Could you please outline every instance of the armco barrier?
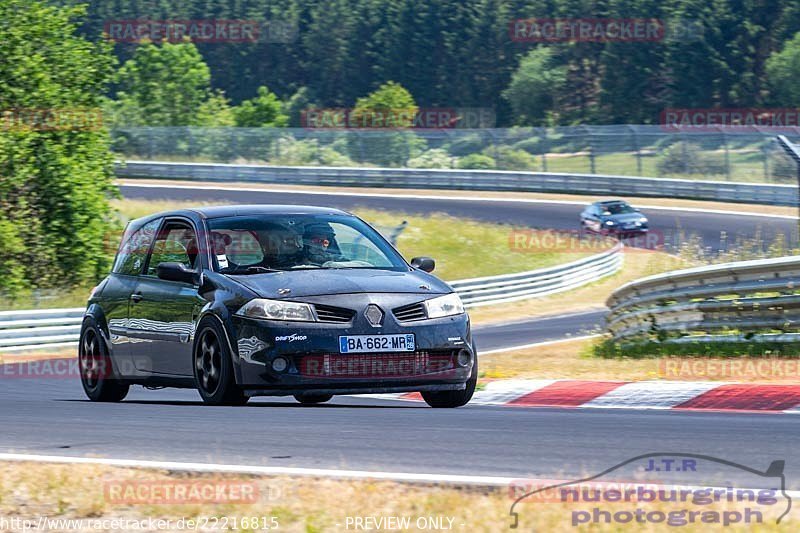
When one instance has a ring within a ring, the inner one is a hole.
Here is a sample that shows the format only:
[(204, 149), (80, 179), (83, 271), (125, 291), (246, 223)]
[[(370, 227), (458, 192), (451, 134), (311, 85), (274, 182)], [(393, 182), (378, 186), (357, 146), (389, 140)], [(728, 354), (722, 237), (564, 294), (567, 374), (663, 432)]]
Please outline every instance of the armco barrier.
[[(515, 274), (455, 281), (450, 284), (461, 297), (467, 307), (473, 307), (539, 297), (575, 288), (614, 273), (621, 267), (623, 259), (622, 244), (617, 244), (610, 250), (564, 265)], [(0, 352), (7, 352), (77, 345), (84, 308), (66, 309), (0, 312)]]
[(183, 163), (148, 161), (128, 161), (116, 168), (117, 177), (124, 178), (175, 179), (220, 182), (242, 182), (350, 187), (403, 188), (531, 192), (600, 194), (648, 197), (662, 197), (797, 206), (797, 186), (785, 185), (619, 176), (608, 175), (478, 170), (445, 170), (378, 168), (300, 167), (230, 164)]
[(607, 328), (614, 338), (620, 342), (632, 344), (655, 341), (669, 343), (706, 342), (797, 342), (800, 338), (800, 255), (783, 258), (737, 262), (676, 271), (637, 280), (618, 288), (608, 300)]

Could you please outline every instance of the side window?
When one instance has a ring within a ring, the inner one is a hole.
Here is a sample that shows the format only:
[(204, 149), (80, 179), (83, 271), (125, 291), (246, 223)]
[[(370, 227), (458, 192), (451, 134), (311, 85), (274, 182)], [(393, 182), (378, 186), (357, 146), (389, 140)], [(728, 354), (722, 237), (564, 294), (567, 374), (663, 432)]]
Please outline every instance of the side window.
[(165, 225), (156, 239), (148, 266), (146, 276), (156, 276), (158, 264), (168, 262), (175, 262), (182, 263), (187, 267), (193, 269), (197, 267), (199, 260), (198, 248), (194, 230), (185, 223), (171, 222)]
[(231, 265), (247, 266), (261, 263), (264, 259), (264, 252), (254, 232), (244, 229), (224, 230), (211, 231), (212, 250), (219, 269), (224, 269)]
[(148, 252), (156, 232), (162, 219), (157, 219), (146, 224), (134, 232), (130, 233), (128, 232), (123, 236), (123, 240), (113, 266), (112, 272), (127, 275), (140, 275)]

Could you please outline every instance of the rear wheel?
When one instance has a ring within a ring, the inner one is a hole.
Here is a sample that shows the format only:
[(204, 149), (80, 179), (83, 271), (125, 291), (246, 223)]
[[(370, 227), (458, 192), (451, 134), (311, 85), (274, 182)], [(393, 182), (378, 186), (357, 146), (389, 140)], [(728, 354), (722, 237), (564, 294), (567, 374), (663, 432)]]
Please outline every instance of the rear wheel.
[(315, 405), (327, 402), (333, 398), (333, 395), (327, 394), (306, 394), (302, 395), (294, 395), (294, 398), (300, 403), (304, 405)]
[(111, 360), (104, 341), (96, 324), (93, 319), (87, 319), (82, 332), (79, 345), (79, 367), (82, 386), (88, 398), (96, 402), (120, 402), (126, 397), (129, 391), (129, 385), (122, 381), (115, 379)]
[(453, 391), (421, 392), (421, 396), (430, 407), (437, 408), (454, 408), (466, 405), (471, 400), (477, 384), (478, 370), (477, 353), (473, 347), (473, 352), (475, 355), (472, 371), (466, 385), (466, 389)]
[(207, 405), (244, 405), (250, 400), (236, 384), (230, 351), (223, 339), (225, 338), (220, 325), (211, 320), (200, 324), (194, 351), (194, 374), (197, 387), (201, 397)]

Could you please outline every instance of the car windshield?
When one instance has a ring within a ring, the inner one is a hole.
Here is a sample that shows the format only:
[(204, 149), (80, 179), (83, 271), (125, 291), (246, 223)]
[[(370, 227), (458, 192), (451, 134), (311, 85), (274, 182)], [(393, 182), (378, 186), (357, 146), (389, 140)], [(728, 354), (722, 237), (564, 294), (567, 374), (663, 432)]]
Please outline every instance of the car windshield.
[(312, 269), (384, 269), (401, 271), (409, 268), (401, 256), (373, 229), (357, 217), (345, 215), (252, 215), (212, 219), (208, 221), (214, 267), (215, 271), (227, 274), (253, 274), (280, 271)]
[(634, 213), (635, 209), (628, 204), (623, 202), (604, 204), (603, 209), (606, 214), (616, 215), (621, 214)]

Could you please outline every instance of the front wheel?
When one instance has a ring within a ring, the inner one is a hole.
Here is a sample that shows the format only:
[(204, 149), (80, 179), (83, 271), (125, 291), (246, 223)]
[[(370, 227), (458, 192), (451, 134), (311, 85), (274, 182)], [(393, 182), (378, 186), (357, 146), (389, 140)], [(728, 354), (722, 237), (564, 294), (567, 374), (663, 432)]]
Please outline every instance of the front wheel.
[(235, 381), (233, 365), (230, 352), (225, 341), (225, 336), (221, 326), (212, 320), (206, 320), (198, 329), (197, 340), (194, 351), (194, 375), (197, 388), (204, 403), (211, 405), (244, 405), (250, 400), (237, 385)]
[(429, 406), (435, 408), (457, 408), (465, 405), (472, 399), (477, 383), (478, 371), (477, 352), (473, 350), (475, 354), (472, 371), (464, 389), (455, 391), (421, 392), (422, 397)]
[(306, 394), (302, 395), (294, 395), (294, 397), (297, 401), (303, 405), (315, 405), (327, 402), (333, 398), (333, 395), (325, 394)]
[(125, 382), (115, 379), (111, 359), (99, 329), (93, 319), (88, 318), (81, 333), (79, 348), (79, 367), (81, 383), (88, 398), (95, 402), (120, 402), (127, 396), (130, 386)]

